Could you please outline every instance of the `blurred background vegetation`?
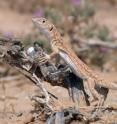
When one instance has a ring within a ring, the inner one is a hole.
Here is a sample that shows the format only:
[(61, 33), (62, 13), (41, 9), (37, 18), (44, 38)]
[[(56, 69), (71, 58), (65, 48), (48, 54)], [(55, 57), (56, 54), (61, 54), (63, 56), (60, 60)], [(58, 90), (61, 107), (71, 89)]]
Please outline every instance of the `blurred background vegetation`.
[(43, 35), (40, 34), (38, 30), (34, 27), (31, 21), (32, 16), (33, 17), (44, 17), (52, 21), (58, 28), (65, 42), (66, 43), (70, 45), (81, 59), (85, 62), (91, 65), (93, 65), (97, 67), (102, 70), (115, 70), (117, 69), (116, 62), (117, 62), (116, 55), (116, 50), (109, 49), (104, 47), (91, 47), (87, 50), (82, 52), (78, 52), (78, 50), (81, 46), (78, 41), (79, 36), (80, 37), (85, 38), (87, 43), (89, 39), (97, 39), (102, 41), (105, 42), (115, 43), (117, 40), (117, 13), (116, 15), (117, 7), (117, 1), (115, 0), (0, 0), (0, 36), (2, 37), (17, 38), (21, 39), (24, 43), (26, 45), (30, 45), (34, 42), (36, 41), (42, 43), (47, 51), (51, 53), (51, 49), (49, 44)]

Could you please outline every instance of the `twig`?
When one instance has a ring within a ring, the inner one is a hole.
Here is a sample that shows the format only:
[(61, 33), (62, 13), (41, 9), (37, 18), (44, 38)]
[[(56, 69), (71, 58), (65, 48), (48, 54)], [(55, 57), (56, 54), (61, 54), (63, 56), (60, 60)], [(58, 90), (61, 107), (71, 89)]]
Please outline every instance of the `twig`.
[[(36, 84), (36, 86), (38, 86), (43, 92), (45, 97), (45, 100), (41, 98), (35, 96), (34, 97), (31, 97), (31, 99), (43, 104), (45, 104), (50, 110), (53, 111), (52, 107), (49, 104), (50, 97), (48, 91), (45, 89), (44, 84), (43, 82), (41, 82), (41, 80), (34, 73), (33, 76), (30, 75), (29, 77), (28, 74), (25, 74), (22, 70), (19, 69), (19, 68), (16, 68), (18, 71), (20, 71), (22, 74), (25, 75), (27, 78), (30, 79), (33, 83)], [(31, 78), (31, 77), (33, 77)], [(53, 96), (54, 96), (54, 95)]]
[(85, 50), (86, 49), (87, 50), (89, 45), (89, 47), (94, 46), (100, 46), (109, 48), (113, 49), (117, 49), (117, 43), (114, 43), (111, 41), (106, 42), (105, 40), (105, 42), (98, 39), (84, 39), (79, 37), (75, 37), (75, 39), (73, 36), (73, 40), (75, 40), (73, 41), (86, 45), (82, 47), (84, 48), (81, 48), (81, 50), (84, 49)]
[(45, 95), (46, 99), (45, 103), (46, 101), (48, 103), (50, 98), (47, 91), (44, 86), (42, 81), (34, 74), (33, 73), (33, 78), (35, 78), (38, 83), (37, 82), (37, 86), (39, 86), (41, 88)]
[(91, 39), (85, 44), (92, 46), (100, 46), (109, 48), (113, 49), (117, 49), (117, 43), (109, 42), (99, 41), (101, 40), (95, 39)]
[[(24, 73), (24, 71), (19, 69), (20, 68), (16, 68), (16, 70), (17, 70), (21, 73), (33, 83), (37, 86), (38, 86), (36, 81), (35, 80), (31, 78), (31, 74), (29, 77), (28, 74)], [(58, 100), (58, 97), (57, 97), (53, 94), (48, 91), (47, 91), (49, 95), (50, 95), (54, 98)], [(26, 69), (24, 70), (28, 73), (29, 73)]]

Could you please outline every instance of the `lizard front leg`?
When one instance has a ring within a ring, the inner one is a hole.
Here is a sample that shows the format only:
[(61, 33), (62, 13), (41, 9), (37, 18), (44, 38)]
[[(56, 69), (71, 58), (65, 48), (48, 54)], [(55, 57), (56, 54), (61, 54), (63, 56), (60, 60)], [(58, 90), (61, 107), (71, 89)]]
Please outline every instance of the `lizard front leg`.
[(56, 57), (57, 53), (56, 52), (52, 52), (50, 55), (50, 59), (52, 59)]

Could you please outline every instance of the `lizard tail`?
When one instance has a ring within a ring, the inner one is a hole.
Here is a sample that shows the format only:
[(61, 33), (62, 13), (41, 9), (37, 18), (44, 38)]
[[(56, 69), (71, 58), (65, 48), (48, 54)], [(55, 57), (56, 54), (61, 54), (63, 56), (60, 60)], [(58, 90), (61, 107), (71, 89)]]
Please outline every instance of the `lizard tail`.
[(108, 88), (108, 89), (117, 90), (117, 83), (106, 83), (104, 84), (100, 84), (100, 86)]

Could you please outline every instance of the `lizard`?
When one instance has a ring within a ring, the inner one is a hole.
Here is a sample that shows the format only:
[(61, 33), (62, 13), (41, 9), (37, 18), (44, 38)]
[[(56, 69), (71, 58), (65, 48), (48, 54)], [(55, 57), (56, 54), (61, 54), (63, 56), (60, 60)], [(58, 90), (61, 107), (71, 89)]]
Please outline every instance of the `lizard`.
[(33, 46), (29, 47), (26, 51), (26, 52), (30, 59), (31, 62), (32, 60), (32, 68), (31, 66), (30, 71), (32, 74), (36, 73), (37, 68), (39, 67), (40, 70), (43, 76), (43, 78), (48, 79), (48, 78), (52, 80), (54, 83), (54, 79), (56, 83), (57, 79), (59, 83), (60, 76), (61, 78), (68, 74), (70, 70), (69, 69), (67, 66), (62, 68), (63, 69), (58, 69), (58, 67), (56, 67), (54, 63), (49, 59), (51, 59), (50, 55), (45, 52), (42, 45), (37, 42), (34, 42)]
[[(75, 103), (77, 102), (78, 104), (81, 103), (79, 98), (82, 97), (84, 98), (82, 104), (89, 104), (86, 93), (83, 86), (82, 80), (75, 75), (70, 71), (69, 67), (64, 64), (59, 63), (59, 65), (57, 66), (50, 60), (50, 56), (44, 51), (43, 46), (38, 43), (39, 42), (34, 42), (34, 45), (30, 47), (26, 50), (28, 55), (29, 56), (30, 56), (33, 61), (34, 61), (32, 66), (30, 70), (32, 72), (30, 73), (35, 73), (38, 74), (39, 72), (37, 73), (36, 70), (38, 70), (38, 66), (40, 69), (40, 73), (43, 75), (40, 78), (47, 81), (51, 82), (52, 85), (58, 85), (67, 88), (68, 90), (70, 100), (71, 100)], [(78, 82), (80, 83), (77, 83)]]
[[(107, 97), (108, 91), (110, 89), (117, 90), (117, 85), (114, 83), (110, 83), (108, 82), (104, 79), (98, 74), (94, 71), (86, 64), (81, 60), (80, 59), (71, 48), (70, 46), (67, 46), (67, 44), (65, 44), (59, 32), (55, 26), (49, 21), (46, 19), (42, 17), (39, 18), (37, 17), (33, 18), (32, 17), (32, 21), (36, 27), (40, 30), (40, 32), (46, 36), (50, 43), (53, 51), (53, 55), (55, 54), (59, 54), (62, 59), (66, 62), (74, 73), (75, 74), (79, 77), (82, 78), (84, 82), (86, 81), (88, 85), (89, 91), (90, 89), (92, 96), (93, 94), (93, 101), (97, 101), (97, 102), (99, 106), (103, 106), (104, 102)], [(102, 92), (99, 91), (101, 90)]]

